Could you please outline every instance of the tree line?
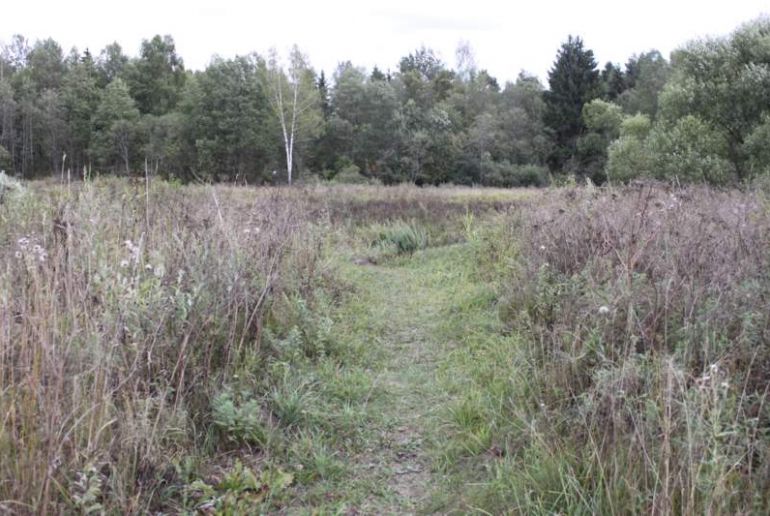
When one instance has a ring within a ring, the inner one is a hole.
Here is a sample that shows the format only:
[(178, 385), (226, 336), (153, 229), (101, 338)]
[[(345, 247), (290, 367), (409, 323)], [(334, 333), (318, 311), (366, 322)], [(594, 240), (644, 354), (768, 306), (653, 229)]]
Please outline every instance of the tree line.
[(559, 48), (545, 86), (527, 72), (502, 85), (484, 69), (479, 69), (468, 44), (459, 45), (453, 69), (424, 46), (399, 60), (396, 70), (365, 69), (343, 61), (330, 77), (313, 69), (307, 56), (295, 47), (285, 58), (274, 51), (226, 59), (215, 56), (204, 71), (187, 71), (170, 35), (142, 41), (139, 56), (129, 57), (116, 42), (96, 54), (75, 49), (66, 54), (52, 38), (32, 43), (17, 35), (0, 51), (0, 169), (26, 179), (53, 174), (150, 174), (183, 180), (272, 183), (310, 176), (349, 181), (479, 184), (497, 186), (543, 185), (560, 176), (588, 177), (597, 184), (643, 177), (728, 184), (770, 172), (770, 20), (763, 16), (738, 28), (731, 35), (690, 42), (673, 52), (669, 61), (655, 49), (632, 56), (623, 66), (609, 62), (601, 68), (581, 38), (569, 37)]

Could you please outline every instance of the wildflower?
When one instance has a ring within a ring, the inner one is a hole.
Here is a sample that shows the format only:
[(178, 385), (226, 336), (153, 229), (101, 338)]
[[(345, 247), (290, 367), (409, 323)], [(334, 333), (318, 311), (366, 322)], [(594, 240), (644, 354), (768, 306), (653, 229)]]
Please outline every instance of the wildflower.
[[(47, 258), (47, 252), (40, 244), (35, 244), (31, 250), (31, 255), (39, 261), (44, 262)], [(21, 249), (25, 250), (27, 249), (26, 245)]]
[(545, 251), (546, 249), (547, 248), (543, 245), (541, 245), (539, 249), (541, 250), (539, 251)]
[(706, 389), (709, 385), (711, 378), (709, 375), (705, 374), (695, 380), (695, 384), (697, 385), (698, 389), (702, 391)]
[(601, 315), (606, 315), (610, 313), (610, 309), (608, 306), (604, 305), (603, 305), (599, 307), (598, 312)]
[(727, 381), (723, 381), (720, 385), (723, 389), (728, 390), (729, 388), (729, 383)]
[(125, 240), (124, 244), (128, 251), (130, 255), (130, 260), (137, 264), (139, 263), (141, 250), (139, 245), (134, 244), (131, 240)]
[(709, 368), (712, 374), (716, 374), (719, 372), (719, 368), (717, 364), (715, 363), (713, 364), (711, 364)]
[(124, 268), (128, 267), (129, 263), (129, 261), (124, 259), (125, 260), (121, 260), (120, 265), (123, 269)]
[(21, 237), (17, 242), (18, 246), (22, 249), (20, 250), (26, 250), (29, 245), (30, 241), (31, 240), (27, 237)]

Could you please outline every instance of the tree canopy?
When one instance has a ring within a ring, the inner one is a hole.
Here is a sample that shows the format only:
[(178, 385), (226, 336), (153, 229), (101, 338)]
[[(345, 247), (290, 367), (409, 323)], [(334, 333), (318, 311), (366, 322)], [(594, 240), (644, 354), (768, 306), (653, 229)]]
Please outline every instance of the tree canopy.
[(308, 56), (296, 47), (283, 59), (277, 52), (222, 58), (215, 55), (203, 71), (188, 71), (172, 37), (157, 35), (142, 42), (133, 58), (116, 42), (93, 54), (89, 49), (64, 51), (52, 38), (33, 42), (18, 35), (0, 49), (0, 150), (2, 168), (24, 179), (59, 172), (64, 165), (78, 172), (129, 174), (144, 173), (146, 164), (154, 174), (188, 180), (270, 183), (312, 177), (437, 184), (445, 182), (506, 186), (539, 185), (564, 175), (586, 176), (595, 182), (628, 180), (639, 176), (724, 183), (742, 181), (770, 172), (767, 144), (770, 125), (770, 19), (761, 16), (727, 36), (689, 42), (674, 52), (670, 61), (655, 49), (632, 55), (624, 65), (609, 62), (600, 67), (581, 37), (569, 36), (557, 51), (546, 85), (523, 71), (515, 81), (502, 84), (479, 65), (469, 42), (458, 45), (454, 70), (426, 45), (399, 59), (396, 69), (366, 69), (344, 60), (332, 74), (313, 68)]

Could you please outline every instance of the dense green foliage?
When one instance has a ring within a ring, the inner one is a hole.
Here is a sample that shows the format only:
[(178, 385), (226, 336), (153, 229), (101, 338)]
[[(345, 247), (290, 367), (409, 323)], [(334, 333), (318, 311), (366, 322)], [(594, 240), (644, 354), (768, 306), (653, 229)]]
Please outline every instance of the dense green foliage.
[[(366, 70), (346, 61), (340, 64), (331, 79), (313, 69), (306, 56), (294, 47), (285, 63), (274, 51), (226, 59), (214, 56), (204, 71), (187, 71), (170, 35), (142, 41), (138, 57), (129, 58), (117, 44), (109, 45), (96, 56), (74, 49), (67, 54), (51, 39), (30, 43), (18, 35), (0, 53), (0, 167), (25, 178), (72, 170), (75, 176), (82, 173), (159, 174), (184, 180), (243, 181), (251, 183), (283, 182), (293, 176), (330, 179), (342, 172), (389, 184), (407, 181), (422, 184), (454, 183), (505, 186), (542, 185), (561, 174), (587, 177), (596, 183), (645, 176), (669, 180), (727, 183), (752, 179), (770, 168), (766, 147), (770, 109), (770, 19), (758, 18), (725, 37), (692, 41), (673, 53), (671, 63), (655, 49), (631, 57), (623, 67), (610, 62), (600, 68), (581, 38), (569, 37), (558, 51), (545, 88), (538, 79), (522, 72), (516, 80), (502, 85), (486, 71), (478, 69), (469, 45), (459, 45), (456, 69), (452, 69), (425, 46), (402, 58), (395, 71)], [(646, 116), (653, 127), (644, 134), (625, 134), (620, 128), (624, 117)]]

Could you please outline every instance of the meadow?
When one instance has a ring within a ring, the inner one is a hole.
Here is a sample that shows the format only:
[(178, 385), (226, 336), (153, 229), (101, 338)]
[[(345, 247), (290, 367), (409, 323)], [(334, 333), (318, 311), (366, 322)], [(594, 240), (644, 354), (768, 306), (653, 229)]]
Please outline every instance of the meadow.
[(133, 182), (107, 178), (69, 184), (31, 182), (0, 195), (0, 513), (315, 514), (449, 513), (510, 514), (764, 514), (770, 511), (770, 409), (766, 404), (770, 374), (770, 200), (761, 188), (747, 191), (696, 186), (678, 188), (651, 182), (619, 187), (554, 187), (539, 190), (448, 187), (321, 185), (262, 188)]

